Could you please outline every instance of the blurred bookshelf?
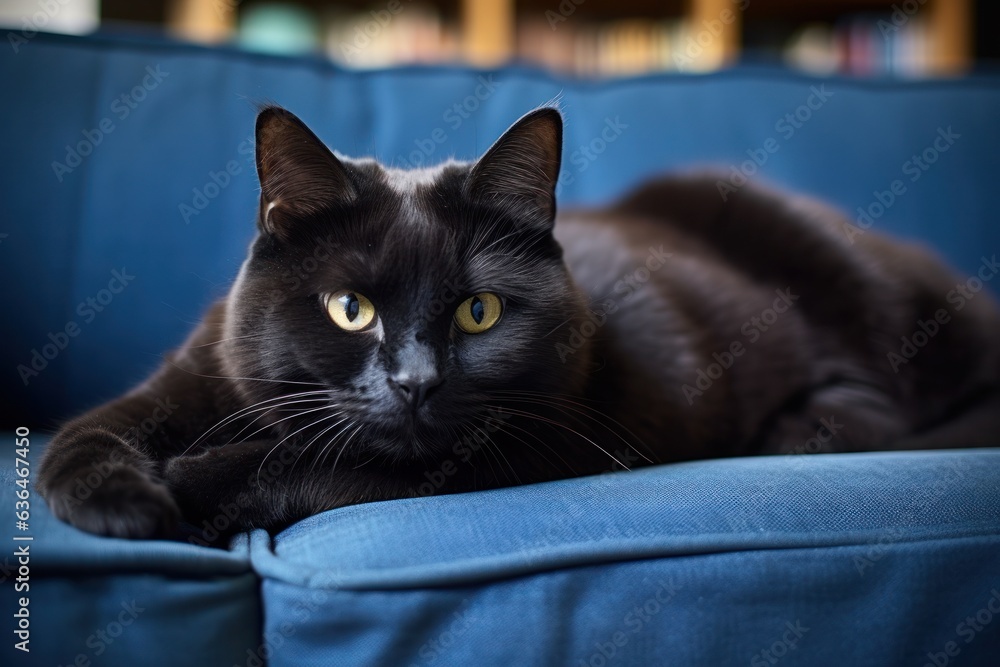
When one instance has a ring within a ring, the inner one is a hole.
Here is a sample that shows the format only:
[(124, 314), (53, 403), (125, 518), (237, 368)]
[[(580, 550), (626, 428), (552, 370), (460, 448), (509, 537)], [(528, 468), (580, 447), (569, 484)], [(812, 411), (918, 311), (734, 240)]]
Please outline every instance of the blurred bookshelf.
[(102, 28), (123, 29), (134, 21), (157, 27), (176, 37), (202, 43), (233, 43), (247, 49), (277, 53), (320, 53), (349, 67), (370, 68), (409, 63), (465, 63), (488, 67), (516, 61), (585, 77), (611, 77), (662, 71), (707, 72), (738, 63), (782, 64), (814, 73), (912, 77), (960, 75), (977, 64), (977, 37), (986, 34), (982, 14), (995, 15), (996, 0), (634, 0), (296, 0), (154, 0), (137, 4), (126, 0), (103, 0), (100, 4)]

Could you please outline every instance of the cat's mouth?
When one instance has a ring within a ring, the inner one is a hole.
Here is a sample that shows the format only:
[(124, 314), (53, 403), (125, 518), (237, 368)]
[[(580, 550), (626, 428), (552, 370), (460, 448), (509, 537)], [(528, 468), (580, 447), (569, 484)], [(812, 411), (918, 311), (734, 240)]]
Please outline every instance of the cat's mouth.
[(352, 392), (349, 396), (340, 391), (333, 398), (329, 413), (332, 430), (321, 438), (324, 443), (332, 437), (331, 449), (344, 449), (343, 457), (382, 455), (395, 460), (419, 460), (438, 459), (459, 447), (466, 434), (476, 432), (490, 416), (483, 406), (484, 396), (472, 389), (456, 394), (442, 386), (443, 391), (430, 394), (418, 406), (380, 392)]
[(451, 444), (446, 430), (422, 422), (410, 416), (409, 423), (397, 424), (381, 422), (370, 424), (366, 430), (369, 434), (365, 441), (365, 446), (373, 451), (408, 460), (416, 460), (436, 457), (450, 448)]
[(423, 407), (417, 410), (403, 409), (374, 418), (369, 416), (367, 421), (368, 427), (364, 429), (368, 434), (366, 444), (371, 449), (397, 458), (409, 460), (435, 460), (454, 455), (455, 450), (460, 449), (465, 435), (480, 430), (478, 425), (485, 420), (478, 410), (449, 410), (446, 414)]

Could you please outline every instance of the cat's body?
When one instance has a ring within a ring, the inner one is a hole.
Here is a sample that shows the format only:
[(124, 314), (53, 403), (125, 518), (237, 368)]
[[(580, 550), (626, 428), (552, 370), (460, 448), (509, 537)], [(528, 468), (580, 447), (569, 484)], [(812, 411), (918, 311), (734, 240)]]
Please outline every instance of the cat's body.
[[(57, 516), (96, 533), (139, 537), (170, 534), (179, 514), (196, 525), (220, 516), (229, 531), (254, 526), (275, 529), (324, 509), (373, 500), (472, 490), (594, 473), (652, 462), (809, 449), (807, 443), (825, 443), (825, 451), (980, 444), (996, 433), (996, 393), (1000, 387), (1000, 315), (989, 295), (949, 300), (959, 280), (924, 252), (851, 228), (832, 210), (749, 187), (723, 200), (710, 177), (666, 179), (650, 183), (609, 209), (564, 213), (552, 229), (562, 126), (555, 110), (541, 109), (520, 120), (480, 161), (418, 172), (387, 171), (374, 162), (337, 160), (290, 113), (268, 108), (257, 121), (258, 165), (262, 188), (259, 236), (231, 292), (152, 378), (129, 394), (66, 425), (47, 450), (39, 486)], [(166, 399), (177, 405), (152, 434), (138, 428)], [(900, 346), (929, 323), (939, 322), (914, 355)], [(89, 477), (101, 482), (84, 497), (77, 482)]]
[[(595, 371), (593, 386), (616, 406), (616, 418), (628, 424), (642, 424), (642, 415), (657, 415), (658, 424), (632, 428), (647, 442), (673, 441), (673, 458), (807, 451), (806, 442), (820, 434), (824, 452), (988, 443), (997, 432), (981, 433), (972, 426), (951, 444), (945, 435), (929, 434), (997, 388), (1000, 376), (1000, 315), (990, 295), (963, 296), (965, 281), (923, 248), (862, 231), (833, 209), (811, 200), (749, 187), (723, 201), (716, 180), (707, 176), (660, 179), (650, 182), (607, 209), (568, 214), (555, 225), (572, 274), (601, 310), (601, 295), (615, 312), (601, 334), (605, 370)], [(671, 253), (660, 268), (648, 273), (635, 271), (660, 250)], [(916, 332), (919, 348), (904, 347)], [(834, 439), (825, 423), (836, 424)]]

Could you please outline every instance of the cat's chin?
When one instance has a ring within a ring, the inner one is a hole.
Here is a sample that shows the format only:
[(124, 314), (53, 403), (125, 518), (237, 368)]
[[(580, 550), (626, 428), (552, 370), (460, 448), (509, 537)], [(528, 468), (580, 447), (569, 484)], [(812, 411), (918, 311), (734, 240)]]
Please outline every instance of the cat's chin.
[(429, 423), (416, 416), (408, 415), (404, 418), (394, 420), (390, 423), (382, 422), (372, 429), (372, 433), (366, 443), (369, 448), (388, 455), (396, 459), (415, 461), (437, 459), (453, 451), (460, 441), (460, 437), (455, 429)]

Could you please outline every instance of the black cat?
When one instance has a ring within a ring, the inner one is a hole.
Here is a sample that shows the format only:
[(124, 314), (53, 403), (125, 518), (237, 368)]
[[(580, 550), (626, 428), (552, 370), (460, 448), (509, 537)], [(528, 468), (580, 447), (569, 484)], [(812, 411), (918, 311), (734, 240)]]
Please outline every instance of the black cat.
[[(335, 156), (294, 115), (273, 106), (259, 113), (255, 152), (261, 187), (259, 233), (230, 293), (152, 377), (129, 393), (70, 422), (53, 438), (42, 463), (39, 487), (56, 516), (92, 533), (132, 537), (171, 536), (181, 517), (195, 524), (223, 515), (231, 531), (255, 526), (276, 529), (326, 509), (368, 501), (514, 485), (683, 459), (780, 452), (823, 442), (825, 451), (980, 444), (996, 434), (1000, 357), (1000, 317), (991, 297), (949, 298), (959, 280), (927, 253), (850, 227), (838, 214), (813, 203), (749, 187), (722, 197), (710, 177), (663, 179), (648, 184), (608, 209), (565, 214), (555, 223), (555, 187), (561, 161), (561, 116), (552, 108), (537, 109), (517, 122), (476, 163), (450, 163), (410, 172)], [(140, 428), (166, 397), (180, 404), (153, 434)], [(914, 352), (904, 344), (921, 330), (926, 343)]]

